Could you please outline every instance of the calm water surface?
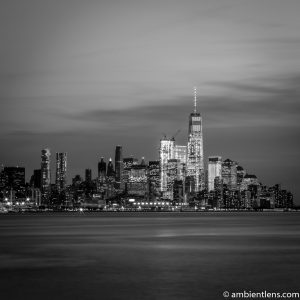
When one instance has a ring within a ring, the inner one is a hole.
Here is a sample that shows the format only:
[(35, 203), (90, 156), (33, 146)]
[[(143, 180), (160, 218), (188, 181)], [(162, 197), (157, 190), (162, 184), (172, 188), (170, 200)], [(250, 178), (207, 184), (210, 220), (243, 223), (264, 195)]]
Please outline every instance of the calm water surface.
[(62, 214), (0, 215), (0, 299), (9, 299), (223, 299), (222, 295), (223, 291), (258, 291), (262, 290), (292, 292), (299, 291), (300, 265), (300, 213), (294, 213), (114, 213)]

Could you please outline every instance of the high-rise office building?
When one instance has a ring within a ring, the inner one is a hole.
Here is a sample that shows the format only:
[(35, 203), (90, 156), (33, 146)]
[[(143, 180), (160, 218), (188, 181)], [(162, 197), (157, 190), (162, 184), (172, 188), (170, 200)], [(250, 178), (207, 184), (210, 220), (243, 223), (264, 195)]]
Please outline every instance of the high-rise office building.
[(244, 177), (245, 177), (246, 173), (247, 172), (243, 169), (244, 168), (238, 165), (237, 168), (237, 187), (240, 188), (242, 182)]
[(116, 188), (119, 189), (121, 188), (121, 184), (123, 180), (122, 181), (123, 173), (123, 159), (122, 150), (122, 146), (118, 145), (117, 147), (116, 145), (115, 156), (115, 172)]
[(226, 159), (222, 164), (222, 174), (223, 184), (225, 184), (227, 186), (228, 190), (236, 190), (237, 188), (237, 163), (229, 159)]
[(177, 145), (175, 145), (174, 152), (174, 158), (180, 161), (180, 163), (182, 163), (186, 164), (187, 152), (187, 146)]
[(106, 175), (106, 162), (105, 162), (103, 157), (101, 157), (101, 159), (99, 163), (98, 164), (98, 177), (99, 181), (103, 183), (104, 181), (105, 183)]
[(216, 190), (215, 189), (215, 178), (217, 177), (222, 178), (222, 158), (219, 156), (210, 156), (208, 159), (208, 191)]
[(167, 193), (164, 194), (165, 198), (167, 198), (171, 200), (173, 200), (173, 189), (175, 180), (180, 180), (180, 161), (177, 159), (169, 159), (167, 163)]
[(92, 170), (90, 169), (85, 169), (85, 182), (87, 183), (91, 183), (92, 181)]
[(247, 174), (243, 177), (241, 184), (240, 182), (240, 189), (241, 191), (245, 190), (249, 190), (248, 189), (250, 185), (254, 186), (258, 186), (259, 184), (259, 182), (256, 176), (257, 175)]
[(25, 168), (23, 167), (4, 167), (4, 171), (5, 185), (6, 187), (17, 191), (18, 190), (21, 188), (25, 187)]
[(107, 177), (109, 177), (111, 180), (112, 178), (115, 179), (115, 174), (113, 165), (112, 160), (110, 157), (109, 162), (107, 168), (107, 175), (106, 173)]
[(47, 200), (48, 195), (49, 196), (51, 185), (51, 179), (50, 162), (50, 158), (51, 154), (49, 149), (48, 148), (41, 150), (41, 184), (42, 194), (43, 200)]
[(149, 172), (148, 174), (149, 178), (149, 187), (151, 196), (156, 196), (159, 194), (160, 184), (160, 163), (157, 159), (157, 161), (149, 161), (149, 168), (148, 166)]
[(63, 153), (56, 153), (56, 188), (58, 192), (64, 191), (66, 187), (67, 175), (67, 153), (65, 153), (61, 152)]
[(201, 114), (197, 112), (197, 101), (196, 88), (194, 94), (194, 112), (190, 114), (189, 121), (188, 139), (187, 152), (187, 176), (192, 177), (194, 182), (194, 193), (204, 189), (205, 185), (204, 168), (203, 145), (202, 120)]
[(167, 191), (167, 175), (168, 169), (167, 164), (168, 166), (168, 160), (174, 158), (174, 154), (175, 142), (174, 138), (170, 139), (169, 139), (165, 137), (165, 138), (160, 141), (160, 152), (159, 150), (160, 158), (160, 191), (163, 192)]
[(123, 181), (126, 189), (126, 186), (129, 181), (130, 169), (131, 171), (132, 166), (137, 165), (138, 165), (138, 159), (136, 158), (131, 157), (127, 158), (124, 158), (123, 161)]
[(137, 196), (141, 196), (146, 197), (148, 194), (148, 180), (147, 167), (148, 166), (144, 165), (139, 164), (141, 165), (132, 165), (132, 166), (129, 171), (129, 177), (127, 185), (127, 191), (128, 195)]
[(35, 169), (32, 176), (31, 177), (30, 184), (32, 187), (40, 189), (41, 187), (41, 169)]
[(136, 158), (130, 157), (128, 158), (124, 158), (123, 161), (123, 165), (124, 169), (129, 169), (133, 166), (131, 165), (138, 165), (138, 159)]

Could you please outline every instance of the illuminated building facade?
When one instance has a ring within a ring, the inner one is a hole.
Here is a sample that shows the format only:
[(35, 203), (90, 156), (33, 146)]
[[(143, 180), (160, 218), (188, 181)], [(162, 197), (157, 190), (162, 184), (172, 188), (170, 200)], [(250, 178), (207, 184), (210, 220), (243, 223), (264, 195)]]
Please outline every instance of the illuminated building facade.
[(175, 180), (179, 180), (180, 178), (180, 161), (177, 159), (169, 159), (167, 165), (167, 193), (164, 194), (165, 198), (167, 198), (171, 200), (173, 200), (173, 189)]
[(168, 164), (168, 160), (172, 159), (174, 158), (174, 154), (175, 142), (174, 138), (170, 139), (167, 139), (166, 137), (160, 141), (160, 148), (159, 152), (160, 156), (160, 191), (163, 192), (167, 191), (167, 180)]
[(242, 183), (244, 176), (245, 178), (246, 172), (242, 167), (238, 165), (237, 168), (237, 184), (238, 190), (241, 186), (241, 182)]
[(123, 173), (123, 163), (122, 150), (122, 146), (118, 145), (117, 147), (116, 145), (115, 156), (115, 174), (116, 188), (119, 189), (121, 188), (121, 184), (123, 180), (122, 181)]
[(149, 179), (149, 184), (150, 194), (154, 196), (158, 196), (159, 195), (160, 183), (160, 163), (157, 159), (157, 161), (149, 161), (148, 173)]
[(127, 184), (129, 180), (129, 174), (132, 167), (132, 166), (137, 165), (138, 165), (138, 160), (137, 158), (129, 157), (123, 159), (123, 181), (125, 185), (125, 189)]
[(67, 176), (66, 178), (67, 170), (67, 153), (56, 153), (56, 188), (58, 192), (65, 190), (66, 186), (66, 182)]
[(104, 183), (106, 178), (106, 162), (105, 162), (103, 157), (101, 157), (101, 159), (99, 163), (98, 164), (98, 180), (102, 183)]
[(187, 146), (177, 145), (175, 145), (174, 152), (174, 158), (180, 161), (180, 163), (182, 163), (186, 164), (187, 152)]
[(147, 195), (148, 191), (148, 181), (147, 166), (145, 165), (132, 165), (129, 171), (129, 177), (127, 185), (127, 191), (128, 195), (135, 196), (141, 196), (145, 197)]
[(219, 156), (210, 156), (208, 159), (208, 190), (209, 192), (213, 190), (215, 190), (215, 178), (217, 177), (222, 178), (222, 158)]
[(223, 184), (225, 184), (229, 190), (236, 190), (237, 188), (237, 163), (229, 159), (226, 159), (222, 164), (222, 174)]
[(259, 182), (256, 176), (257, 175), (246, 174), (243, 178), (241, 183), (240, 185), (240, 189), (241, 191), (246, 190), (248, 190), (250, 185), (254, 186), (258, 186), (259, 184)]
[(50, 163), (50, 158), (51, 154), (49, 149), (48, 148), (41, 150), (41, 182), (42, 196), (43, 200), (47, 200), (45, 199), (49, 196), (51, 184), (51, 180)]
[(187, 176), (192, 177), (194, 182), (194, 192), (198, 192), (204, 189), (205, 187), (204, 167), (203, 146), (202, 120), (201, 114), (197, 112), (197, 106), (196, 108), (197, 100), (196, 90), (195, 88), (194, 103), (194, 112), (190, 114), (189, 121), (188, 139), (187, 152)]
[(4, 176), (5, 186), (16, 191), (20, 190), (20, 189), (25, 187), (25, 168), (23, 167), (4, 167), (4, 172), (3, 170)]

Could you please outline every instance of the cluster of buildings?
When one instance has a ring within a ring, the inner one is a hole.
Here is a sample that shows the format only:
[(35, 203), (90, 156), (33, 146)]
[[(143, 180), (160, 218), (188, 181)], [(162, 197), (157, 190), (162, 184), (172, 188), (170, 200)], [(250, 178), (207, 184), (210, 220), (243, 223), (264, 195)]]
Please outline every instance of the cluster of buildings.
[(0, 171), (0, 200), (3, 205), (9, 205), (20, 208), (25, 207), (35, 207), (75, 209), (77, 208), (96, 209), (118, 208), (134, 210), (139, 209), (155, 210), (160, 209), (213, 209), (217, 210), (226, 209), (270, 209), (277, 208), (284, 209), (293, 207), (293, 196), (289, 191), (282, 189), (278, 184), (271, 187), (263, 186), (255, 175), (249, 174), (236, 162), (229, 159), (223, 160), (221, 156), (209, 156), (205, 165), (203, 150), (203, 130), (201, 114), (197, 110), (197, 97), (195, 89), (194, 102), (194, 110), (189, 116), (187, 145), (177, 145), (174, 137), (170, 138), (165, 136), (160, 141), (159, 160), (146, 162), (144, 158), (140, 160), (133, 157), (123, 157), (123, 151), (122, 146), (116, 146), (114, 163), (110, 158), (107, 162), (102, 156), (98, 163), (98, 174), (93, 178), (91, 169), (85, 169), (85, 179), (77, 174), (72, 180), (72, 184), (67, 185), (67, 153), (56, 153), (55, 183), (52, 183), (50, 166), (51, 154), (49, 149), (42, 149), (41, 154), (41, 168), (34, 171), (29, 183), (25, 183), (25, 168), (19, 167), (3, 167)]

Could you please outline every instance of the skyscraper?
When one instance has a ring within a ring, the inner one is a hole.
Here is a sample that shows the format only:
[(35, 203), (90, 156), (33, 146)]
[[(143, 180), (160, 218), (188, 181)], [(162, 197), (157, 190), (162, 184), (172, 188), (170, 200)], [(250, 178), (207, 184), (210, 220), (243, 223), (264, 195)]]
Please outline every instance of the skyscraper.
[(222, 164), (222, 173), (223, 183), (226, 185), (229, 190), (236, 190), (237, 188), (237, 164), (236, 162), (229, 159), (226, 159)]
[(66, 181), (67, 163), (67, 153), (56, 153), (56, 187), (59, 193), (60, 192), (66, 189)]
[(115, 174), (113, 165), (112, 160), (110, 157), (109, 162), (107, 168), (107, 178), (108, 176), (111, 180), (112, 178), (115, 179)]
[(179, 163), (183, 163), (186, 164), (187, 152), (187, 146), (177, 145), (175, 145), (174, 152), (174, 158), (179, 160), (181, 162)]
[(35, 169), (33, 175), (31, 177), (30, 184), (35, 188), (36, 188), (40, 189), (41, 187), (41, 169)]
[(172, 200), (173, 200), (173, 189), (175, 181), (176, 180), (180, 180), (180, 161), (177, 159), (169, 159), (167, 165), (167, 193), (165, 193), (165, 198)]
[(15, 189), (13, 190), (18, 190), (23, 187), (25, 187), (25, 168), (23, 167), (4, 167), (5, 185), (8, 188)]
[(158, 161), (149, 161), (149, 184), (150, 194), (153, 196), (159, 195), (158, 194), (160, 187), (160, 162)]
[(90, 169), (85, 169), (85, 182), (87, 183), (91, 183), (92, 181), (92, 170)]
[(208, 159), (208, 191), (216, 190), (215, 189), (215, 178), (217, 177), (221, 178), (222, 176), (222, 158), (219, 156), (210, 156)]
[(122, 177), (123, 177), (124, 186), (126, 189), (126, 185), (129, 181), (130, 169), (131, 171), (132, 166), (137, 165), (138, 165), (138, 159), (136, 158), (130, 157), (128, 158), (124, 158), (123, 161), (123, 173)]
[(174, 158), (174, 152), (175, 142), (174, 138), (170, 139), (169, 139), (165, 137), (165, 138), (160, 141), (160, 152), (159, 150), (160, 158), (160, 191), (163, 192), (167, 191), (167, 173), (168, 169), (167, 164), (168, 166), (168, 160)]
[(47, 200), (48, 195), (49, 197), (51, 181), (50, 162), (50, 158), (51, 154), (49, 149), (48, 148), (41, 150), (41, 184), (42, 194), (43, 200)]
[(122, 146), (118, 145), (117, 147), (116, 145), (115, 156), (115, 172), (116, 188), (119, 189), (121, 188), (121, 184), (123, 175), (123, 161), (122, 150)]
[(196, 88), (194, 91), (194, 112), (190, 114), (189, 121), (188, 141), (187, 150), (187, 176), (193, 178), (194, 184), (194, 193), (204, 189), (205, 186), (204, 181), (204, 168), (203, 145), (202, 120), (201, 114), (197, 112), (197, 99)]
[(98, 164), (98, 177), (99, 181), (103, 183), (104, 181), (105, 183), (106, 173), (106, 162), (105, 162), (103, 157), (101, 157), (101, 159), (99, 163)]

